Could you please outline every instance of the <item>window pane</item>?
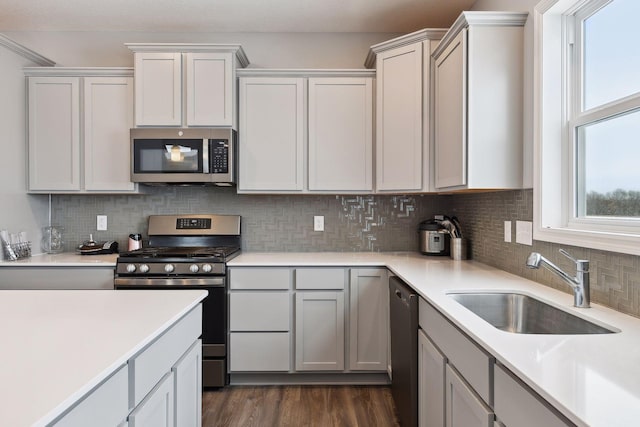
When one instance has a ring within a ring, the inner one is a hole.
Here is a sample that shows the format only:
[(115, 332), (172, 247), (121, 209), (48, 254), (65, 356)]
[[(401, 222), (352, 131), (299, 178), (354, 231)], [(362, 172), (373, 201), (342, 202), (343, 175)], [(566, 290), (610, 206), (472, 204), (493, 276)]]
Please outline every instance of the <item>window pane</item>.
[(578, 176), (583, 185), (579, 185), (578, 199), (586, 210), (579, 215), (596, 216), (640, 217), (640, 109), (636, 111), (584, 126), (578, 129)]
[(640, 91), (640, 28), (637, 21), (640, 14), (640, 0), (614, 0), (584, 21), (584, 106), (585, 110), (622, 98)]

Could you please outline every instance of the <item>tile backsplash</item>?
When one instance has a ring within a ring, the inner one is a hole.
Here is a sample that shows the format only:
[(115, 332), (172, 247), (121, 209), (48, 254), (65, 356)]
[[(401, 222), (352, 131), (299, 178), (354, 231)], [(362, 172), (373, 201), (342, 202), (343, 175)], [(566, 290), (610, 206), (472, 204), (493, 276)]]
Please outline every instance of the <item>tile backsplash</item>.
[[(54, 196), (52, 215), (55, 223), (65, 227), (66, 249), (70, 250), (93, 234), (94, 240), (116, 240), (124, 248), (130, 233), (142, 233), (146, 240), (148, 214), (208, 213), (242, 215), (242, 248), (249, 251), (405, 251), (418, 249), (417, 229), (419, 222), (442, 212), (442, 199), (431, 195), (396, 196), (376, 195), (353, 196), (349, 195), (237, 195), (235, 188), (199, 187), (149, 187), (146, 195), (104, 195), (90, 196), (64, 195)], [(323, 215), (325, 219), (325, 232), (313, 232), (313, 215)], [(96, 231), (96, 215), (108, 215), (108, 231)]]
[[(530, 270), (525, 267), (525, 260), (531, 251), (539, 252), (564, 269), (571, 270), (572, 264), (557, 252), (562, 247), (575, 256), (591, 260), (591, 300), (640, 318), (640, 257), (534, 241), (532, 246), (504, 242), (504, 221), (512, 221), (514, 237), (516, 220), (531, 221), (533, 216), (533, 190), (523, 190), (441, 196), (433, 195), (360, 195), (237, 195), (235, 188), (197, 187), (149, 187), (146, 195), (53, 196), (52, 215), (54, 222), (65, 227), (66, 250), (70, 250), (93, 234), (95, 240), (116, 240), (125, 249), (129, 233), (139, 232), (146, 238), (148, 214), (208, 213), (242, 215), (242, 248), (248, 251), (418, 251), (418, 223), (441, 213), (457, 216), (470, 243), (469, 252), (471, 258), (515, 274), (570, 293), (569, 287), (546, 269)], [(323, 215), (325, 219), (325, 232), (313, 232), (313, 215)], [(108, 231), (96, 231), (96, 215), (108, 215)]]

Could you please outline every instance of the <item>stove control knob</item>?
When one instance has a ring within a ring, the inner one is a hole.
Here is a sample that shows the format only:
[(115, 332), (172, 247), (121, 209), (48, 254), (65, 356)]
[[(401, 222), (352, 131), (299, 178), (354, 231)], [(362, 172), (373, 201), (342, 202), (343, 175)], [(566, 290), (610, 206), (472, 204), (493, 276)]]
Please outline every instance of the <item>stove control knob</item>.
[(199, 270), (199, 268), (197, 264), (192, 264), (189, 268), (189, 270), (193, 273), (197, 273)]
[(166, 264), (164, 268), (165, 272), (169, 273), (173, 272), (175, 268), (174, 265), (170, 264)]
[(212, 270), (212, 266), (209, 264), (204, 264), (202, 267), (203, 272), (208, 273), (210, 273)]
[(147, 273), (150, 269), (150, 267), (146, 264), (142, 264), (141, 266), (140, 264), (139, 271), (142, 273)]
[(132, 273), (136, 271), (136, 265), (134, 264), (129, 264), (126, 266), (126, 270), (128, 273)]

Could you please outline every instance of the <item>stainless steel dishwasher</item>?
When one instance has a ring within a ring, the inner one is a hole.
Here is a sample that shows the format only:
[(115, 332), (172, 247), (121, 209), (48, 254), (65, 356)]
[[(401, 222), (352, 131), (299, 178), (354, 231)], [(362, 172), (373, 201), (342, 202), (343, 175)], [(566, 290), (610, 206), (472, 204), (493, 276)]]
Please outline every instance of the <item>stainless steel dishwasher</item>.
[(395, 275), (389, 278), (390, 302), (391, 355), (392, 379), (392, 394), (398, 413), (401, 427), (418, 426), (418, 350), (417, 346), (418, 318), (418, 296), (414, 290)]

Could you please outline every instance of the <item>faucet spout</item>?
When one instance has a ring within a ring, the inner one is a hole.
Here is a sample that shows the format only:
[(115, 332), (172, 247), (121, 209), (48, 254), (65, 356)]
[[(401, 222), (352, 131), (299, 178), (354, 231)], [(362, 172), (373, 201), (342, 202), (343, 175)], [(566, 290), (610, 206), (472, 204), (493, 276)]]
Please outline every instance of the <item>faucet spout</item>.
[(574, 306), (581, 308), (589, 308), (590, 306), (589, 260), (577, 260), (572, 257), (565, 251), (561, 249), (560, 252), (569, 258), (576, 264), (576, 276), (571, 276), (546, 258), (537, 252), (532, 252), (527, 259), (526, 264), (527, 268), (538, 269), (541, 265), (556, 274), (571, 286), (574, 292)]

